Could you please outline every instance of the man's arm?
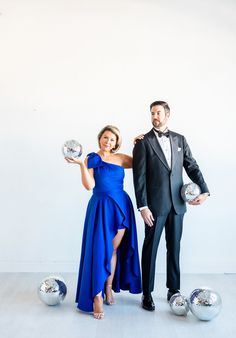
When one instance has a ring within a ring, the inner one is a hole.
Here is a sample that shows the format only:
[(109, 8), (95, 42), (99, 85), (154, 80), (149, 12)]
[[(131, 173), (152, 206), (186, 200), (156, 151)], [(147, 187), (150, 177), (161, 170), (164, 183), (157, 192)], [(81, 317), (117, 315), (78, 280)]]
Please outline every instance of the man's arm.
[(184, 157), (184, 161), (183, 165), (186, 172), (190, 179), (200, 187), (201, 193), (205, 195), (206, 198), (210, 193), (206, 183), (202, 174), (196, 161), (193, 157), (189, 146), (186, 140), (183, 136), (183, 143)]
[(138, 141), (135, 145), (135, 146), (133, 150), (133, 175), (135, 192), (136, 198), (137, 206), (145, 223), (146, 224), (151, 227), (153, 224), (154, 219), (152, 213), (148, 207), (147, 200), (146, 176), (146, 149), (144, 141)]
[(144, 142), (145, 141), (139, 140), (135, 145), (133, 151), (133, 178), (135, 193), (137, 205), (138, 208), (149, 205), (147, 203), (146, 178), (146, 148)]

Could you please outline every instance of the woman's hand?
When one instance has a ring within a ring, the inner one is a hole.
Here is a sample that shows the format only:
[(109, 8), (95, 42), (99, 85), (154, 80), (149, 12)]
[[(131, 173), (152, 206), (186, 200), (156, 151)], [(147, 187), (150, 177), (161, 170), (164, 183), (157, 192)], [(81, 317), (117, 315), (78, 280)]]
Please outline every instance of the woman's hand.
[(65, 159), (68, 163), (77, 164), (81, 165), (83, 162), (84, 161), (80, 158), (76, 157), (77, 158), (73, 157), (65, 157)]
[(144, 134), (141, 134), (137, 136), (134, 138), (134, 146), (137, 142), (138, 141), (144, 138)]

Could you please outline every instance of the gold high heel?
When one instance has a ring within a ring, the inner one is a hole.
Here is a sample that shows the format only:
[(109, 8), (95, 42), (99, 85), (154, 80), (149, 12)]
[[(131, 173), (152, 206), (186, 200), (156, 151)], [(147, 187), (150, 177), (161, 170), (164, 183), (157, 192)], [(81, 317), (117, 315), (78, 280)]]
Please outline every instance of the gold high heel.
[(99, 311), (95, 310), (95, 308), (98, 304), (99, 303), (100, 303), (98, 307), (102, 308), (103, 300), (101, 295), (98, 295), (94, 297), (94, 302), (93, 307), (94, 305), (94, 310), (93, 315), (95, 319), (100, 319), (104, 318), (104, 313), (103, 311)]
[(106, 289), (109, 288), (110, 290), (110, 292), (111, 296), (108, 296), (106, 291), (106, 297), (105, 301), (107, 305), (114, 305), (115, 303), (115, 302), (112, 292), (112, 286), (113, 285), (110, 284), (106, 285)]

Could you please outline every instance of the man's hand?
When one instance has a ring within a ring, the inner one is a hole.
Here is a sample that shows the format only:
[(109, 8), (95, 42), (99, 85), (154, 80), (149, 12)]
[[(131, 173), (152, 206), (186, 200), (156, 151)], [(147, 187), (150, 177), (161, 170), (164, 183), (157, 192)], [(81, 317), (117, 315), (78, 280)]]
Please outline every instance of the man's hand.
[(143, 139), (144, 138), (144, 134), (140, 134), (142, 135), (139, 135), (135, 137), (133, 142), (134, 144), (134, 146), (137, 142), (138, 141)]
[(153, 226), (154, 218), (152, 214), (152, 213), (149, 208), (144, 208), (146, 209), (143, 209), (139, 212), (141, 212), (141, 215), (145, 223), (146, 224), (151, 227)]
[(203, 203), (209, 195), (208, 193), (205, 193), (201, 194), (193, 200), (189, 202), (187, 202), (191, 205), (199, 205)]

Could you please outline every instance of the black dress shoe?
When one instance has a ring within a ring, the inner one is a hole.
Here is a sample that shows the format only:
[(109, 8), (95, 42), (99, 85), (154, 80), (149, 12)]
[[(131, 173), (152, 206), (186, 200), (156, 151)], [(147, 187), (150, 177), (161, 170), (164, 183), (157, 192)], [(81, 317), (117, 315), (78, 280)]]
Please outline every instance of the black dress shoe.
[(146, 310), (150, 311), (154, 311), (155, 309), (155, 305), (154, 303), (151, 295), (143, 295), (142, 298), (142, 307)]
[(179, 293), (179, 290), (175, 290), (169, 289), (167, 295), (167, 301), (170, 301), (171, 298), (174, 294)]

